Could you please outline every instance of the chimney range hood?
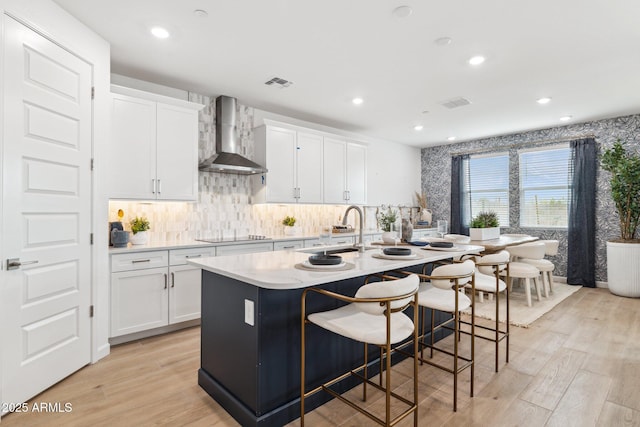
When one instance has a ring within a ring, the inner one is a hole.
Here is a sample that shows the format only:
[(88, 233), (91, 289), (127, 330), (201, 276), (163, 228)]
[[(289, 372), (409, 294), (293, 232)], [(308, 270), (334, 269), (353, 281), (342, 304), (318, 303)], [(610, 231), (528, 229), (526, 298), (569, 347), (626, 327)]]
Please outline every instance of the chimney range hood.
[(199, 170), (203, 171), (249, 175), (268, 172), (266, 168), (238, 154), (239, 144), (236, 127), (236, 99), (228, 96), (220, 96), (216, 98), (216, 114), (215, 118), (216, 122), (215, 130), (216, 138), (216, 154), (205, 160), (199, 166)]

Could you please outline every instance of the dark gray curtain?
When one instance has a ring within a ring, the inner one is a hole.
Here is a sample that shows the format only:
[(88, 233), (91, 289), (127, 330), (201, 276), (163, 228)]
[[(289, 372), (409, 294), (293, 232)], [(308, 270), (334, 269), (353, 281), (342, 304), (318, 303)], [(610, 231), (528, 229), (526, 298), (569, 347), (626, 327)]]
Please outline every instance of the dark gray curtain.
[(597, 150), (596, 143), (593, 138), (574, 140), (570, 144), (572, 150), (573, 174), (571, 197), (569, 208), (568, 237), (567, 283), (589, 287), (595, 287), (595, 225)]
[(454, 234), (461, 234), (468, 235), (469, 230), (468, 229), (463, 222), (463, 185), (464, 181), (462, 176), (464, 170), (463, 165), (463, 161), (469, 157), (469, 155), (460, 155), (458, 156), (453, 156), (451, 166), (451, 207), (450, 232)]

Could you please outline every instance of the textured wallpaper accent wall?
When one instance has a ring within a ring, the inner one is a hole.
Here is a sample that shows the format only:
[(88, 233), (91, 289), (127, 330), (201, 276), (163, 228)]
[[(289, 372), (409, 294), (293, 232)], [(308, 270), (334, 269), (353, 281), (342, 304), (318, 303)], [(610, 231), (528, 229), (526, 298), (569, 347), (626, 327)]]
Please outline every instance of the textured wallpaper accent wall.
[[(603, 148), (612, 146), (617, 139), (628, 142), (628, 146), (640, 153), (640, 114), (527, 132), (517, 133), (440, 146), (426, 148), (421, 151), (422, 187), (426, 194), (435, 219), (450, 219), (451, 155), (487, 149), (508, 149), (510, 153), (510, 170), (513, 175), (518, 171), (517, 146), (527, 146), (546, 145), (553, 141), (576, 139), (591, 135), (595, 137), (600, 153)], [(606, 281), (606, 240), (619, 237), (619, 219), (610, 195), (609, 174), (599, 169), (597, 174), (596, 207), (596, 281)], [(556, 263), (555, 275), (566, 277), (567, 239), (567, 230), (561, 230), (522, 228), (518, 227), (519, 213), (518, 208), (519, 192), (517, 176), (510, 179), (510, 196), (512, 200), (510, 214), (510, 227), (501, 229), (503, 233), (527, 233), (545, 239), (556, 239), (560, 241), (559, 255), (551, 259)]]

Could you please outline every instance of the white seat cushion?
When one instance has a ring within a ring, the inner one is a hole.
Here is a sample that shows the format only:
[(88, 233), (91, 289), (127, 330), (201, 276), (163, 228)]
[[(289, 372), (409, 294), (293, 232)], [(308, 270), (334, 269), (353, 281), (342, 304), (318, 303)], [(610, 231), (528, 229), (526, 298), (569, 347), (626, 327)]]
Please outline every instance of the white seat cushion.
[(555, 267), (554, 263), (548, 260), (544, 259), (528, 259), (524, 258), (526, 259), (520, 259), (519, 262), (521, 262), (532, 265), (539, 269), (541, 271), (553, 271)]
[[(496, 286), (496, 278), (495, 277), (476, 272), (475, 277), (475, 288), (477, 291), (492, 292), (496, 293), (496, 288), (497, 286), (497, 292), (501, 292), (505, 290), (506, 286), (505, 282), (503, 280), (499, 280)], [(471, 286), (467, 286), (468, 289)]]
[[(536, 267), (530, 264), (519, 262), (510, 262), (509, 267), (510, 277), (515, 278), (536, 278), (539, 276), (540, 272)], [(502, 271), (501, 275), (506, 275), (506, 271)]]
[[(367, 313), (358, 308), (355, 304), (349, 304), (334, 310), (310, 314), (308, 318), (309, 321), (323, 328), (335, 333), (361, 342), (379, 345), (385, 345), (386, 341), (386, 319), (385, 315)], [(407, 338), (413, 334), (414, 328), (412, 320), (402, 312), (391, 313), (391, 344), (397, 343)]]
[[(430, 283), (426, 282), (421, 282), (418, 294), (418, 304), (421, 306), (437, 310), (451, 313), (455, 312), (455, 291), (451, 289), (443, 289), (435, 287)], [(464, 310), (471, 306), (471, 300), (464, 294), (458, 291), (458, 310)]]

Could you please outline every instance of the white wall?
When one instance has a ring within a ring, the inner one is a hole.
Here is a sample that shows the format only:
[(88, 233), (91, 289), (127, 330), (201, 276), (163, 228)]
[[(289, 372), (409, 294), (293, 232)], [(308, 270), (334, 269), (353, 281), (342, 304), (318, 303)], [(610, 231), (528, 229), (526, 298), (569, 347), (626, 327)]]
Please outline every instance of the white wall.
[(254, 117), (254, 126), (264, 125), (264, 119), (269, 119), (316, 130), (340, 135), (368, 145), (367, 160), (367, 205), (371, 206), (385, 204), (411, 206), (415, 204), (414, 195), (421, 187), (421, 152), (419, 148), (409, 146), (389, 141), (382, 140), (288, 117), (261, 110), (255, 108)]

